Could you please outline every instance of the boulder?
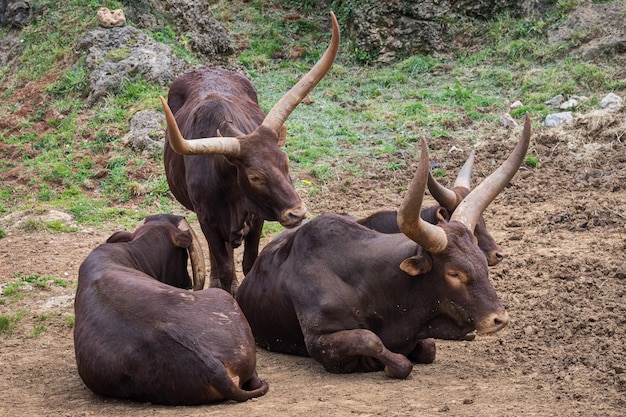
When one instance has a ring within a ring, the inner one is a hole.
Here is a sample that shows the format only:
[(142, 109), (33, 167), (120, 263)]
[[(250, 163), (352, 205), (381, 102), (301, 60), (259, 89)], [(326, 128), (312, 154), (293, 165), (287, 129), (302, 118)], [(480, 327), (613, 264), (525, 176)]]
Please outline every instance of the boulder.
[(148, 81), (156, 82), (167, 87), (176, 77), (189, 69), (190, 65), (175, 55), (170, 47), (155, 40), (140, 30), (130, 26), (107, 28), (99, 27), (89, 33), (78, 42), (79, 49), (87, 53), (86, 63), (89, 70), (89, 91), (88, 102), (92, 105), (106, 94), (119, 91), (124, 83), (142, 77)]

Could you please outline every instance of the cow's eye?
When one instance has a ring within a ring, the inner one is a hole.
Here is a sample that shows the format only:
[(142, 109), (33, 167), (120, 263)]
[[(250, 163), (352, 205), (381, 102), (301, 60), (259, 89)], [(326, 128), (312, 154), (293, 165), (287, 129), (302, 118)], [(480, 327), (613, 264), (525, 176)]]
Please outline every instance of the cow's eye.
[(447, 272), (446, 276), (450, 282), (454, 285), (466, 285), (470, 282), (469, 281), (468, 277), (464, 274), (460, 272), (454, 271), (449, 271)]
[(261, 186), (266, 184), (266, 178), (263, 174), (256, 172), (252, 172), (248, 174), (248, 179), (249, 181), (252, 185)]

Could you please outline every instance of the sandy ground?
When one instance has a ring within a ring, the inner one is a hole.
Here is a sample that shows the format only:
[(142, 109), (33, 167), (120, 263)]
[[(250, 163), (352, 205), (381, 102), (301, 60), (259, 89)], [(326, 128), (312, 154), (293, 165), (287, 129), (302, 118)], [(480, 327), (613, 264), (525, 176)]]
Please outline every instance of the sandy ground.
[[(271, 385), (268, 395), (243, 403), (225, 403), (196, 407), (165, 407), (98, 397), (87, 389), (78, 376), (74, 357), (71, 321), (78, 267), (87, 254), (116, 230), (114, 225), (95, 230), (82, 229), (75, 233), (25, 232), (2, 225), (10, 234), (0, 241), (0, 286), (34, 275), (60, 279), (69, 285), (21, 286), (15, 295), (0, 295), (0, 315), (13, 318), (18, 326), (0, 335), (0, 416), (197, 416), (202, 415), (257, 416), (331, 415), (336, 416), (552, 416), (623, 416), (626, 405), (626, 170), (625, 112), (583, 118), (566, 130), (538, 128), (534, 133), (530, 151), (540, 158), (538, 168), (524, 167), (485, 213), (488, 226), (508, 257), (491, 271), (492, 282), (513, 320), (503, 331), (468, 342), (437, 341), (437, 359), (431, 365), (416, 365), (408, 380), (389, 379), (382, 373), (336, 375), (325, 372), (319, 364), (309, 358), (295, 357), (258, 350), (258, 374)], [(314, 213), (330, 210), (365, 215), (379, 209), (395, 209), (403, 196), (400, 190), (413, 173), (409, 170), (381, 175), (379, 179), (352, 179), (348, 188), (340, 176), (317, 195), (302, 194)], [(493, 169), (492, 161), (502, 161), (518, 136), (496, 133), (478, 144), (474, 176), (476, 183)], [(469, 152), (466, 143), (441, 140), (436, 143), (446, 171), (454, 173), (468, 153), (446, 153), (454, 145)]]

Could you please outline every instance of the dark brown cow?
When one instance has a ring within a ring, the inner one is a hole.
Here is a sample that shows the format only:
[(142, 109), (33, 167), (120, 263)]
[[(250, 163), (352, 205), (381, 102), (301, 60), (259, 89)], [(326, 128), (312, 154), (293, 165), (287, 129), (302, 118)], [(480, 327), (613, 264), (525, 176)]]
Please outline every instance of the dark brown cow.
[(233, 253), (233, 249), (244, 243), (243, 268), (244, 274), (250, 270), (258, 254), (259, 242), (264, 220), (278, 221), (286, 228), (298, 226), (308, 211), (294, 189), (289, 173), (287, 156), (280, 148), (286, 141), (286, 130), (283, 124), (291, 112), (325, 75), (332, 65), (339, 46), (339, 29), (334, 14), (331, 13), (333, 29), (331, 43), (319, 62), (284, 96), (275, 105), (266, 116), (258, 105), (257, 92), (248, 79), (238, 74), (218, 68), (201, 68), (183, 75), (174, 81), (170, 89), (167, 103), (162, 99), (167, 121), (167, 129), (164, 160), (167, 179), (171, 191), (179, 202), (196, 213), (209, 246), (211, 270), (210, 287), (218, 286), (234, 293), (237, 287)]
[[(470, 191), (471, 172), (474, 160), (474, 150), (469, 157), (460, 171), (455, 181), (452, 189), (448, 189), (436, 181), (434, 177), (429, 173), (427, 186), (431, 194), (439, 204), (423, 209), (420, 218), (434, 225), (438, 222), (438, 216), (444, 216), (447, 221), (462, 200)], [(480, 215), (474, 231), (479, 246), (486, 256), (490, 267), (496, 265), (504, 258), (503, 251), (487, 229), (483, 216)], [(384, 233), (400, 233), (397, 221), (397, 211), (385, 210), (374, 213), (364, 219), (359, 219), (358, 223), (377, 231)]]
[[(169, 405), (202, 404), (225, 400), (243, 401), (266, 394), (269, 385), (259, 379), (256, 372), (256, 356), (254, 340), (247, 321), (231, 295), (220, 289), (208, 289), (194, 292), (171, 286), (190, 287), (192, 282), (187, 271), (188, 249), (192, 260), (192, 269), (204, 274), (204, 265), (197, 262), (201, 259), (192, 230), (182, 217), (170, 215), (148, 216), (133, 232), (118, 232), (90, 253), (80, 267), (78, 286), (75, 302), (75, 319), (74, 338), (77, 367), (80, 376), (88, 388), (100, 395)], [(193, 286), (202, 288), (204, 278), (195, 276)]]
[(326, 370), (337, 373), (381, 370), (391, 377), (406, 378), (412, 370), (411, 361), (429, 363), (435, 359), (434, 338), (456, 340), (465, 338), (472, 331), (486, 334), (500, 331), (510, 320), (489, 280), (487, 260), (473, 233), (481, 213), (511, 179), (523, 161), (530, 139), (530, 122), (527, 116), (521, 140), (507, 160), (459, 203), (449, 221), (441, 215), (436, 226), (420, 219), (420, 211), (428, 176), (428, 151), (424, 140), (418, 168), (397, 215), (400, 233), (381, 233), (366, 227), (349, 217), (330, 213), (321, 215), (295, 229), (287, 230), (265, 247), (237, 293), (237, 299), (249, 322), (258, 345), (273, 351), (311, 356), (323, 365)]

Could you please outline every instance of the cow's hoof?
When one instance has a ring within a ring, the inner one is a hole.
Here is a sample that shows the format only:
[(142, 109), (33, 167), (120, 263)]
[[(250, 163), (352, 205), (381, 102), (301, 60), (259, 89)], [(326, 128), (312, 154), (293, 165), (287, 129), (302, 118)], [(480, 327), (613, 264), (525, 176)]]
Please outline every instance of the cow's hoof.
[(428, 364), (434, 362), (436, 355), (436, 349), (435, 340), (431, 338), (419, 340), (417, 344), (414, 349), (409, 356), (411, 360), (417, 363)]
[(412, 371), (413, 365), (405, 356), (397, 354), (393, 354), (398, 357), (392, 362), (386, 363), (384, 370), (385, 374), (389, 377), (395, 378), (404, 379), (408, 377)]

